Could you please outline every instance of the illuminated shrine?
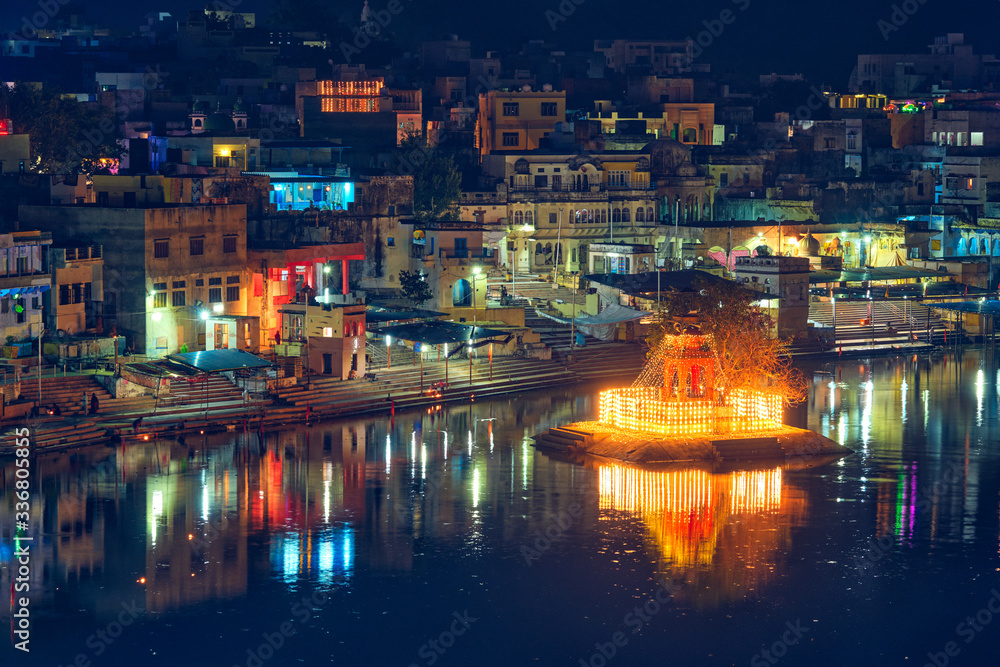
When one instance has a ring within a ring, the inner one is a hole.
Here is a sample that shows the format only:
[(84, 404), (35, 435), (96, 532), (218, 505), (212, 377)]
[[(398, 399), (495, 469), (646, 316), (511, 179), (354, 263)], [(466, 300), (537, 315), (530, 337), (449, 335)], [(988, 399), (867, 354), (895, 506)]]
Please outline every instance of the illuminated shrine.
[(761, 432), (782, 428), (782, 398), (781, 394), (738, 389), (730, 392), (725, 403), (721, 400), (722, 392), (716, 381), (718, 362), (712, 349), (712, 337), (705, 335), (680, 334), (665, 336), (657, 352), (631, 387), (602, 391), (600, 397), (599, 423), (632, 431), (666, 435), (713, 434), (732, 432)]

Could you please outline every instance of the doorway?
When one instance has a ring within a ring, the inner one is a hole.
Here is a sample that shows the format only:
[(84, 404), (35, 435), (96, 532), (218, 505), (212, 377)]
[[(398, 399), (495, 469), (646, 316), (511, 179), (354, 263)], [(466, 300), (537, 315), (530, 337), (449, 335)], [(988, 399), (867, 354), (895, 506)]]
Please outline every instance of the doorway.
[(214, 349), (227, 349), (229, 340), (229, 328), (228, 324), (222, 323), (215, 323), (214, 328), (214, 336), (215, 340), (214, 345)]
[(329, 375), (332, 374), (332, 354), (325, 353), (321, 356), (323, 356), (323, 374)]

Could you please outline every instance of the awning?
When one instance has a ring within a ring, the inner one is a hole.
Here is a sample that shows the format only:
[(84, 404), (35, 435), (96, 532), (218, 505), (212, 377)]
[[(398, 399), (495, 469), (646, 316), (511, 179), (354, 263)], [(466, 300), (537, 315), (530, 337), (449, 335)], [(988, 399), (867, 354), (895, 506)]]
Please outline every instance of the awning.
[(828, 270), (818, 270), (810, 273), (809, 282), (813, 284), (823, 284), (839, 282), (856, 282), (894, 280), (915, 279), (925, 277), (946, 277), (951, 274), (935, 270), (915, 268), (911, 266), (886, 266), (882, 267), (872, 267), (860, 270), (854, 270), (848, 269), (840, 271)]
[(274, 366), (274, 364), (248, 352), (237, 349), (221, 349), (217, 350), (192, 352), (168, 355), (167, 360), (205, 373), (221, 372), (245, 369), (260, 369)]
[(381, 336), (389, 336), (403, 340), (432, 345), (452, 343), (459, 343), (501, 336), (506, 336), (508, 332), (499, 330), (451, 322), (435, 321), (424, 322), (386, 327), (370, 333)]
[(41, 293), (50, 290), (50, 285), (35, 285), (33, 286), (29, 286), (5, 289), (0, 289), (0, 297), (16, 297), (24, 295), (40, 294)]
[(536, 313), (541, 316), (565, 324), (570, 324), (574, 320), (576, 328), (585, 334), (601, 340), (615, 340), (617, 329), (620, 323), (639, 319), (649, 314), (616, 304), (612, 304), (594, 316), (579, 317), (572, 319), (549, 314), (536, 309)]
[(923, 302), (926, 306), (937, 309), (941, 309), (962, 312), (971, 312), (994, 316), (1000, 314), (1000, 301), (996, 300), (978, 300), (944, 303), (937, 303)]
[(379, 323), (421, 319), (435, 318), (447, 315), (447, 313), (437, 311), (418, 309), (400, 310), (385, 308), (373, 308), (369, 307), (366, 311), (366, 322), (378, 324)]
[(769, 299), (774, 297), (765, 293), (750, 289), (733, 281), (697, 269), (686, 269), (688, 270), (651, 272), (631, 274), (591, 274), (583, 277), (587, 280), (616, 289), (627, 295), (651, 299), (655, 299), (658, 290), (663, 293), (699, 293), (703, 290), (721, 284), (737, 287), (746, 291), (761, 299)]

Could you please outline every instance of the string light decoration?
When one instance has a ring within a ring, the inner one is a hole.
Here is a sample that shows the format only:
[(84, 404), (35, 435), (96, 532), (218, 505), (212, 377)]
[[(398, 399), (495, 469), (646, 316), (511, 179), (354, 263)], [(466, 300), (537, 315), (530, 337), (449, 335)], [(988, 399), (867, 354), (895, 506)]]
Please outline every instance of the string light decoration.
[(383, 89), (383, 78), (378, 78), (360, 81), (332, 81), (328, 80), (319, 82), (321, 102), (321, 111), (325, 113), (340, 112), (378, 112), (380, 108), (379, 99)]
[(718, 361), (712, 349), (712, 337), (707, 335), (665, 335), (657, 350), (631, 387), (601, 391), (599, 403), (599, 420), (602, 424), (631, 431), (669, 435), (715, 434), (729, 432), (765, 432), (782, 429), (783, 397), (777, 393), (739, 389), (732, 391), (723, 405), (721, 399), (722, 393), (716, 383)]

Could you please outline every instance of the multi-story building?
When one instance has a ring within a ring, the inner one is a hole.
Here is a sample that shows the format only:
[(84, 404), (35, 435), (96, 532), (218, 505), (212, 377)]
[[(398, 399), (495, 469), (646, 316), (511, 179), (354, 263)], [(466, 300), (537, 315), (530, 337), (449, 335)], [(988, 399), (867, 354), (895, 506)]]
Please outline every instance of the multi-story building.
[(496, 255), (493, 250), (484, 244), (484, 227), (481, 223), (460, 221), (447, 221), (423, 223), (412, 221), (403, 225), (405, 230), (412, 223), (413, 242), (411, 248), (412, 270), (420, 272), (433, 291), (433, 300), (424, 305), (433, 310), (441, 310), (462, 321), (483, 321), (485, 316), (488, 269), (496, 264)]
[(566, 91), (555, 91), (547, 84), (539, 91), (533, 91), (527, 86), (518, 91), (502, 91), (492, 90), (479, 94), (479, 114), (477, 122), (477, 146), (481, 155), (488, 155), (495, 152), (528, 151), (537, 149), (545, 135), (554, 131), (557, 124), (566, 120)]
[(0, 174), (11, 173), (25, 173), (30, 167), (30, 138), (28, 134), (14, 134), (13, 125), (10, 119), (0, 119)]
[(50, 290), (52, 282), (48, 260), (49, 247), (52, 242), (52, 234), (44, 231), (26, 231), (0, 234), (0, 330), (4, 338), (19, 342), (38, 337), (45, 326), (43, 319), (43, 293)]
[(776, 335), (780, 337), (789, 337), (806, 330), (809, 310), (809, 279), (810, 263), (808, 257), (761, 256), (763, 257), (739, 257), (735, 263), (735, 279), (751, 289), (771, 295), (770, 304), (771, 315), (775, 322)]
[(689, 70), (693, 60), (693, 40), (657, 41), (619, 40), (595, 40), (594, 51), (604, 55), (606, 67), (619, 74), (637, 70), (657, 74), (667, 75)]
[(602, 133), (607, 135), (622, 134), (652, 135), (650, 139), (672, 139), (687, 145), (714, 145), (715, 105), (711, 103), (669, 103), (655, 104), (652, 111), (638, 111), (618, 110), (608, 104), (602, 104), (595, 110), (588, 113), (588, 120), (599, 122)]
[(103, 255), (102, 246), (91, 246), (50, 248), (50, 263), (52, 278), (52, 288), (46, 296), (46, 323), (49, 331), (62, 331), (71, 335), (91, 331), (99, 331), (103, 328), (102, 313), (103, 287)]
[(103, 284), (103, 324), (106, 332), (114, 328), (118, 334), (127, 336), (138, 351), (153, 357), (181, 351), (206, 349), (207, 338), (220, 336), (209, 317), (245, 316), (248, 281), (246, 246), (246, 205), (164, 206), (152, 208), (111, 208), (88, 205), (71, 206), (23, 206), (18, 210), (22, 223), (50, 231), (60, 244), (102, 245), (105, 264)]

